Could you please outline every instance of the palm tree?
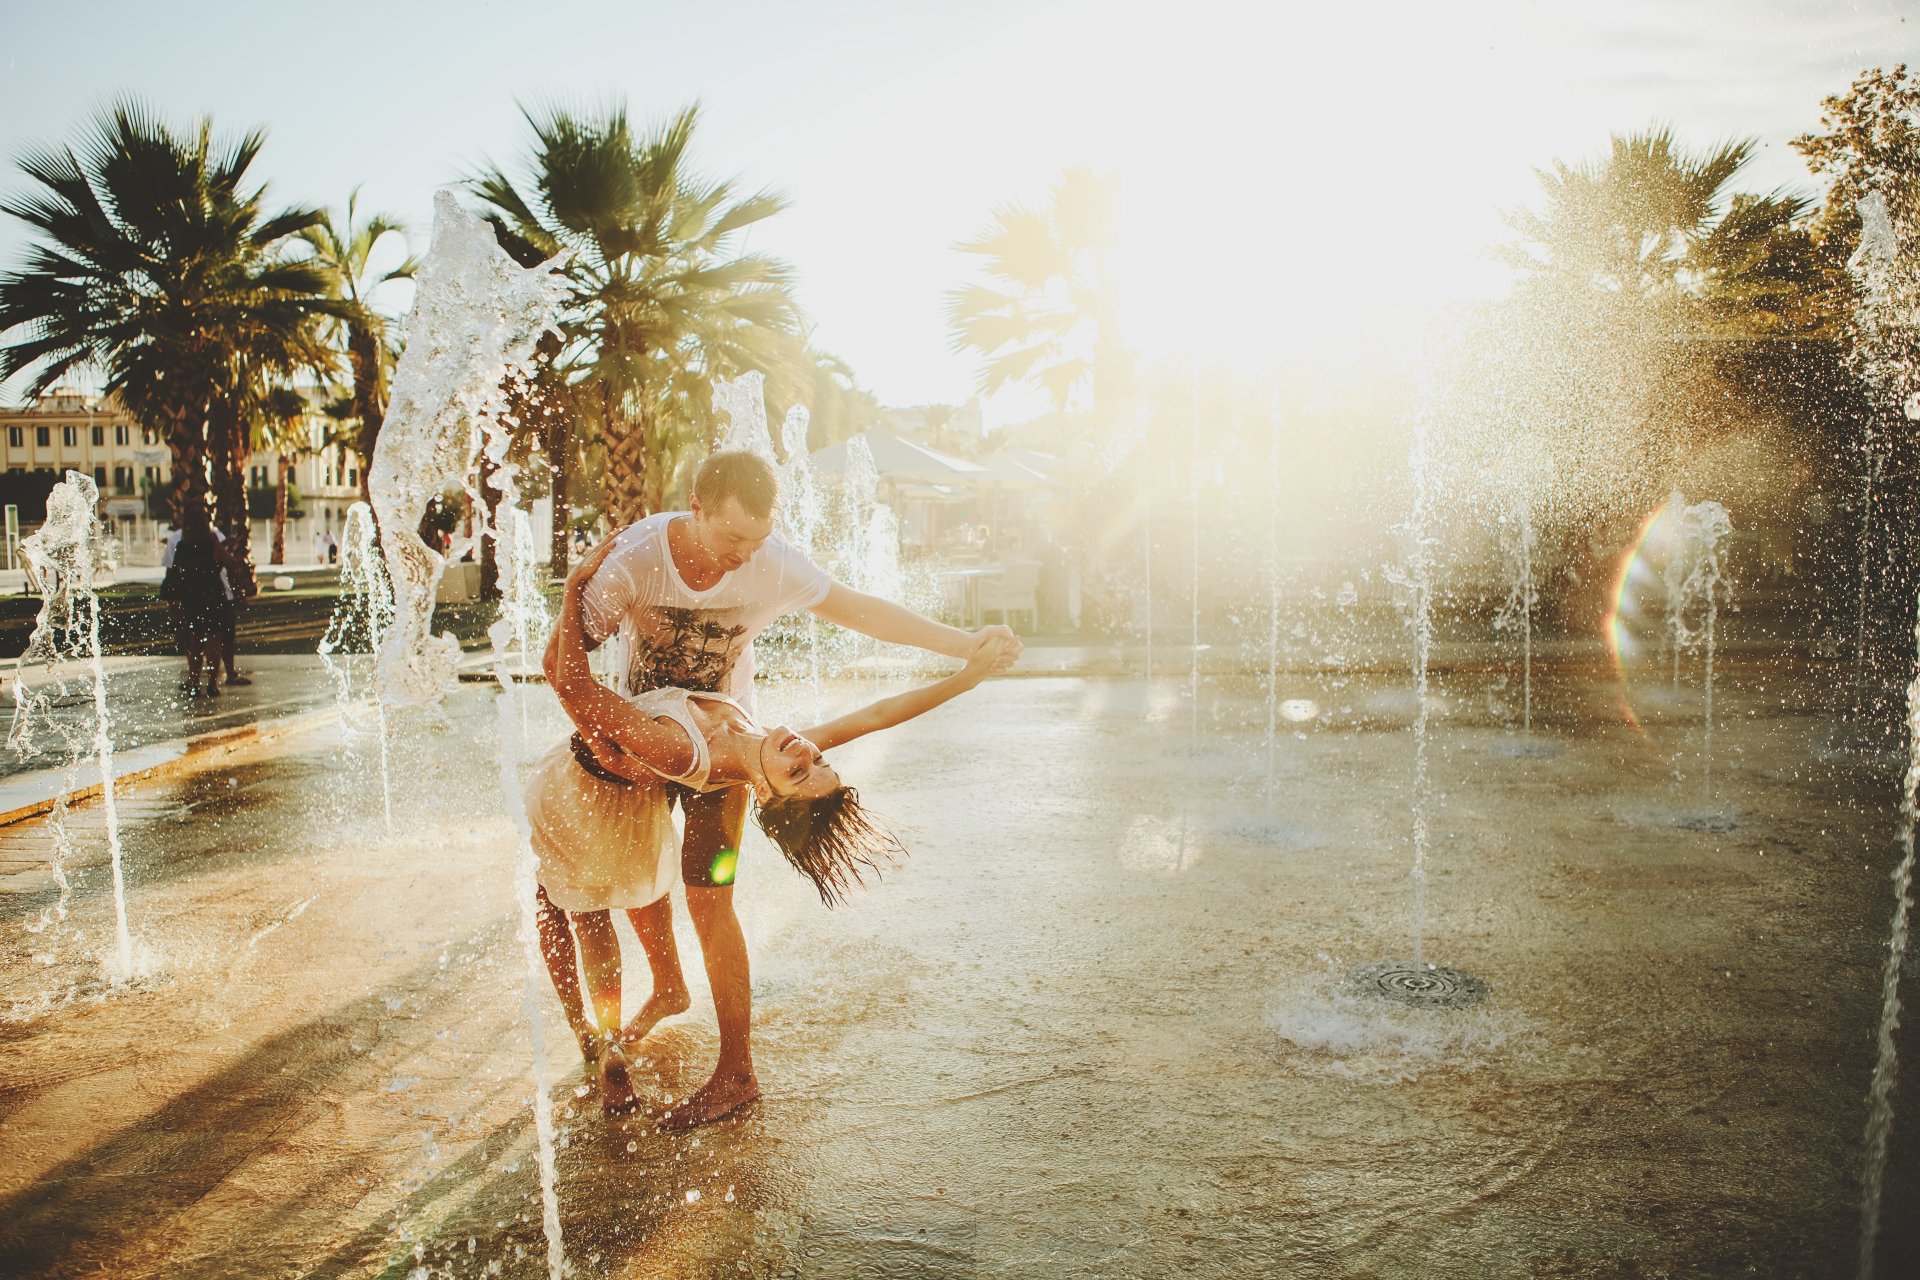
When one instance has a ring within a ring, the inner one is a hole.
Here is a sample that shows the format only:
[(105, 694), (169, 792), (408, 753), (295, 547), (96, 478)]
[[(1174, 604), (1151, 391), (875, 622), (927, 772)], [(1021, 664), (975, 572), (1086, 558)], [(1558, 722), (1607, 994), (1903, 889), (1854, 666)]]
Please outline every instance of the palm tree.
[(1045, 210), (1008, 205), (996, 210), (991, 228), (958, 248), (982, 258), (990, 283), (969, 285), (949, 293), (947, 307), (955, 352), (974, 352), (984, 359), (978, 385), (984, 395), (1018, 382), (1035, 381), (1046, 389), (1058, 410), (1095, 408), (1123, 392), (1129, 364), (1121, 339), (1107, 251), (1115, 194), (1111, 183), (1082, 168), (1067, 171)]
[(275, 501), (270, 561), (275, 564), (286, 564), (286, 526), (289, 518), (291, 478), (296, 458), (312, 451), (312, 436), (308, 419), (309, 405), (307, 396), (294, 386), (283, 385), (270, 388), (260, 403), (261, 414), (256, 425), (256, 444), (276, 454)]
[(265, 139), (259, 131), (217, 142), (205, 117), (186, 134), (175, 134), (136, 101), (117, 101), (95, 119), (79, 148), (59, 147), (29, 151), (19, 166), (38, 185), (0, 205), (38, 234), (21, 269), (0, 278), (0, 333), (13, 337), (0, 351), (0, 380), (32, 369), (25, 391), (36, 396), (78, 365), (105, 371), (108, 386), (142, 422), (160, 429), (174, 456), (170, 508), (177, 517), (185, 503), (205, 500), (210, 428), (231, 434), (254, 380), (309, 346), (313, 317), (328, 310), (322, 275), (290, 251), (301, 233), (321, 215), (304, 207), (270, 213), (263, 185), (248, 186), (247, 174)]
[(362, 220), (357, 217), (358, 188), (353, 189), (341, 214), (328, 213), (325, 220), (304, 230), (303, 237), (312, 248), (314, 261), (326, 274), (329, 296), (339, 306), (337, 326), (348, 361), (351, 414), (355, 424), (351, 445), (361, 462), (362, 494), (366, 497), (373, 453), (387, 408), (388, 384), (396, 356), (390, 322), (373, 304), (373, 295), (394, 282), (414, 278), (420, 260), (410, 253), (399, 264), (376, 274), (369, 267), (377, 245), (388, 235), (406, 236), (402, 222), (383, 214), (372, 214)]
[[(681, 454), (710, 445), (717, 427), (711, 401), (711, 380), (759, 368), (774, 386), (806, 377), (788, 266), (763, 254), (735, 251), (741, 233), (785, 208), (785, 199), (767, 190), (739, 197), (730, 182), (706, 180), (693, 172), (686, 154), (698, 121), (698, 106), (687, 108), (644, 137), (634, 131), (622, 106), (580, 116), (561, 109), (525, 113), (535, 138), (524, 184), (493, 167), (472, 181), (473, 190), (489, 205), (503, 244), (522, 260), (544, 259), (566, 249), (572, 290), (563, 325), (567, 341), (553, 368), (572, 390), (571, 423), (598, 422), (606, 436), (606, 505), (614, 520), (627, 521), (656, 508)], [(567, 451), (549, 461), (563, 467)]]
[(1613, 136), (1605, 159), (1572, 166), (1562, 160), (1537, 174), (1545, 200), (1539, 210), (1518, 210), (1507, 217), (1521, 239), (1501, 253), (1534, 291), (1595, 301), (1619, 314), (1661, 318), (1675, 332), (1742, 337), (1774, 332), (1810, 321), (1795, 308), (1819, 275), (1809, 239), (1795, 224), (1811, 207), (1810, 200), (1778, 193), (1767, 195), (1729, 194), (1728, 186), (1758, 149), (1754, 139), (1723, 142), (1705, 153), (1691, 154), (1677, 145), (1670, 128)]

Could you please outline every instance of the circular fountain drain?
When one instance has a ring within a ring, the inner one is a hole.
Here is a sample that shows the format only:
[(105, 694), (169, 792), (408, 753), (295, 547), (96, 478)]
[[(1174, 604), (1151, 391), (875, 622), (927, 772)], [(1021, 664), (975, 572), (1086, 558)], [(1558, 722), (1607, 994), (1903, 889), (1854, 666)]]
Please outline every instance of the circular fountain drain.
[(1418, 1007), (1459, 1008), (1476, 1004), (1488, 996), (1490, 988), (1484, 980), (1449, 968), (1414, 962), (1389, 962), (1365, 966), (1349, 975), (1349, 983), (1360, 993)]

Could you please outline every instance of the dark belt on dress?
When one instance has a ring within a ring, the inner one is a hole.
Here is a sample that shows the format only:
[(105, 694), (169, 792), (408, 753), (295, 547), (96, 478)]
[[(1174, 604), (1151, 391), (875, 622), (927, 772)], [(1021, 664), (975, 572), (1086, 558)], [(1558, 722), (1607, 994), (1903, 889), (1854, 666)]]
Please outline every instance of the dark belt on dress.
[(587, 772), (595, 778), (621, 786), (633, 786), (635, 781), (612, 772), (599, 763), (582, 734), (575, 732), (570, 739), (570, 746), (576, 762)]

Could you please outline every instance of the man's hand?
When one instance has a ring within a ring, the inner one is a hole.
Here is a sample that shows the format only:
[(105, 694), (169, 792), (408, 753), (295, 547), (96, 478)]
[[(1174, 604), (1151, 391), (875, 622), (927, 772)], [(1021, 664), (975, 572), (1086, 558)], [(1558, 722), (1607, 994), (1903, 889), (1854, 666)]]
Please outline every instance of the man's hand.
[(1004, 627), (985, 628), (975, 635), (973, 647), (968, 656), (963, 673), (974, 686), (989, 675), (1006, 670), (1017, 654), (1019, 642), (1008, 632), (1006, 637), (996, 633), (1006, 631)]
[(656, 780), (658, 775), (614, 744), (613, 740), (595, 730), (581, 730), (581, 735), (598, 764), (608, 772), (632, 781)]
[(990, 674), (1002, 674), (1012, 667), (1022, 652), (1023, 645), (1020, 639), (1008, 626), (996, 625), (982, 627), (971, 635), (975, 646), (969, 654), (978, 653), (982, 645), (990, 643), (997, 645), (996, 659)]

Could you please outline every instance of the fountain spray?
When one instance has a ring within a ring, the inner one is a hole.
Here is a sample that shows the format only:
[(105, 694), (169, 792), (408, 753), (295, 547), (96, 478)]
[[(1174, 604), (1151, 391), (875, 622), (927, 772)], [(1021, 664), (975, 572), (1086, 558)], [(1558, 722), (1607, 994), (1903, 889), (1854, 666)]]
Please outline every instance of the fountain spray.
[(1278, 699), (1278, 670), (1280, 623), (1280, 571), (1278, 522), (1281, 462), (1279, 394), (1276, 389), (1271, 403), (1269, 423), (1270, 467), (1269, 492), (1274, 498), (1268, 503), (1267, 560), (1269, 593), (1266, 760), (1266, 805), (1269, 822), (1273, 819), (1277, 800), (1276, 751)]
[(1516, 510), (1510, 523), (1503, 521), (1502, 529), (1510, 581), (1509, 592), (1493, 623), (1496, 630), (1517, 626), (1522, 638), (1523, 737), (1531, 741), (1531, 650), (1532, 620), (1538, 597), (1533, 561), (1535, 542), (1531, 500), (1523, 496), (1515, 504)]
[[(1856, 359), (1870, 389), (1883, 404), (1899, 407), (1910, 420), (1920, 421), (1920, 352), (1916, 352), (1912, 334), (1920, 318), (1920, 232), (1910, 200), (1896, 211), (1878, 189), (1859, 202), (1862, 230), (1859, 248), (1848, 263), (1860, 290), (1855, 309)], [(1917, 673), (1907, 689), (1908, 766), (1903, 779), (1897, 833), (1900, 856), (1892, 876), (1895, 903), (1882, 977), (1882, 1010), (1878, 1029), (1876, 1058), (1869, 1091), (1858, 1268), (1860, 1280), (1871, 1280), (1879, 1226), (1887, 1150), (1893, 1122), (1892, 1094), (1897, 1072), (1896, 1036), (1902, 1012), (1899, 982), (1908, 944), (1920, 790), (1920, 612), (1917, 608), (1914, 634)]]
[[(351, 504), (345, 517), (340, 562), (341, 596), (317, 650), (336, 686), (336, 703), (342, 723), (351, 731), (361, 727), (355, 720), (366, 689), (355, 689), (351, 659), (345, 655), (350, 646), (357, 646), (363, 634), (367, 652), (376, 661), (395, 612), (392, 589), (379, 548), (372, 508), (364, 501)], [(385, 828), (393, 834), (392, 785), (386, 703), (375, 696), (369, 700), (375, 717), (372, 727), (378, 742)]]
[(1424, 409), (1415, 416), (1409, 464), (1414, 480), (1414, 499), (1407, 526), (1409, 548), (1404, 581), (1412, 596), (1414, 653), (1413, 676), (1417, 704), (1414, 725), (1415, 753), (1411, 803), (1413, 862), (1410, 874), (1414, 898), (1414, 958), (1416, 966), (1423, 962), (1424, 913), (1427, 879), (1425, 864), (1430, 842), (1428, 807), (1430, 796), (1427, 756), (1429, 720), (1429, 668), (1432, 637), (1432, 601), (1431, 526), (1433, 503), (1430, 457), (1430, 425)]
[[(98, 764), (115, 906), (115, 949), (107, 964), (110, 979), (119, 984), (136, 977), (133, 941), (128, 916), (118, 816), (110, 715), (100, 631), (100, 603), (95, 584), (99, 570), (113, 563), (96, 516), (98, 490), (92, 478), (71, 470), (49, 493), (44, 526), (18, 544), (30, 580), (42, 597), (28, 649), (17, 662), (13, 682), (15, 709), (7, 744), (22, 755), (34, 754), (34, 731), (47, 728), (63, 739), (69, 754), (67, 783), (54, 808), (55, 877), (64, 902), (69, 890), (62, 863), (71, 846), (65, 827), (66, 797), (80, 762), (90, 753)], [(54, 699), (65, 695), (68, 685), (59, 668), (68, 661), (84, 662), (91, 687), (92, 717), (78, 730), (62, 724), (54, 714)], [(51, 676), (52, 698), (27, 686), (23, 673), (34, 665), (44, 666)]]
[(1200, 534), (1198, 469), (1200, 465), (1199, 440), (1199, 404), (1196, 375), (1189, 369), (1189, 425), (1188, 494), (1190, 517), (1190, 657), (1189, 690), (1190, 723), (1189, 758), (1197, 757), (1199, 690), (1199, 654)]
[[(507, 588), (502, 614), (491, 629), (496, 677), (500, 682), (498, 749), (502, 795), (519, 837), (515, 877), (527, 973), (523, 1006), (530, 1034), (533, 1101), (549, 1280), (561, 1280), (566, 1265), (556, 1189), (554, 1120), (544, 1078), (545, 1038), (538, 997), (546, 978), (537, 932), (537, 867), (519, 777), (524, 717), (507, 658), (516, 646), (526, 663), (540, 619), (526, 596), (534, 587), (531, 540), (518, 507), (517, 468), (508, 457), (509, 432), (499, 413), (508, 379), (532, 359), (538, 341), (553, 325), (567, 285), (556, 260), (525, 269), (503, 253), (491, 226), (462, 210), (450, 191), (436, 192), (434, 234), (409, 320), (409, 340), (396, 370), (392, 403), (370, 467), (369, 481), (393, 593), (393, 614), (374, 668), (378, 698), (393, 705), (431, 705), (454, 683), (459, 648), (454, 635), (430, 635), (435, 592), (447, 561), (416, 533), (427, 506), (453, 485), (463, 485), (481, 515), (481, 536), (493, 536)], [(507, 533), (472, 480), (480, 447), (485, 448)]]

